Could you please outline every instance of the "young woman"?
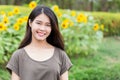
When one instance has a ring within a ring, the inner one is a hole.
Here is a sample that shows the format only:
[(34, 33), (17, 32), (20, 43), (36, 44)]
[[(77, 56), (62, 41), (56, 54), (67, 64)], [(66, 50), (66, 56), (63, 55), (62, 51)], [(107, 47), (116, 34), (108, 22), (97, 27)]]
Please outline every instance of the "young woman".
[(58, 25), (58, 21), (56, 16), (53, 11), (49, 8), (44, 6), (37, 6), (30, 14), (27, 22), (26, 33), (24, 38), (19, 47), (13, 54), (11, 58), (6, 67), (11, 73), (11, 80), (68, 80), (68, 71), (72, 65), (72, 64), (69, 58), (65, 52), (64, 49), (64, 45), (61, 34), (60, 33)]

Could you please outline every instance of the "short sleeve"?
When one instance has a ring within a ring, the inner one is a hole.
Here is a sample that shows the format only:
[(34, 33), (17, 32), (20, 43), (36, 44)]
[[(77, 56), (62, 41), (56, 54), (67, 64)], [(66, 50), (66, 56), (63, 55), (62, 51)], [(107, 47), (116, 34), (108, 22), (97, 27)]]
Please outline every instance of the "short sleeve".
[(70, 60), (67, 54), (63, 51), (62, 52), (61, 58), (62, 62), (60, 74), (61, 76), (65, 71), (69, 71), (69, 70), (72, 66), (73, 65)]
[(18, 56), (18, 52), (16, 50), (11, 57), (7, 65), (6, 64), (6, 68), (11, 74), (12, 70), (14, 72), (19, 76), (19, 70), (18, 65), (19, 67), (19, 63), (18, 58), (19, 60)]

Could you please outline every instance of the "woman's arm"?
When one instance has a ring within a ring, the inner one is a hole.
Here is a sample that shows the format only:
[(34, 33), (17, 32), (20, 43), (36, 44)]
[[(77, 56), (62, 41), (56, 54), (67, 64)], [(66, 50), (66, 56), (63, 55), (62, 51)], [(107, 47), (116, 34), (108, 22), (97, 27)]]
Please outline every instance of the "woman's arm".
[(14, 72), (12, 70), (11, 80), (20, 80), (19, 76)]
[(68, 71), (64, 72), (60, 77), (60, 80), (68, 80)]

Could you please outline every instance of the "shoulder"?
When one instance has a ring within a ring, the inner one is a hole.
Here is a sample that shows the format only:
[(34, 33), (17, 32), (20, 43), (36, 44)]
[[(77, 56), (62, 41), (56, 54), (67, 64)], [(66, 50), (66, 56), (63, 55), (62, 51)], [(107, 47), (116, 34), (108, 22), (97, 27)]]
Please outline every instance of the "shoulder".
[(57, 52), (59, 52), (59, 54), (62, 54), (60, 55), (65, 54), (67, 53), (63, 50), (59, 48), (56, 48)]
[(59, 48), (56, 48), (56, 49), (58, 53), (59, 57), (64, 58), (62, 57), (67, 57), (67, 53), (63, 50)]
[(23, 51), (22, 47), (21, 49), (18, 49), (13, 52), (12, 57), (15, 57), (20, 56)]

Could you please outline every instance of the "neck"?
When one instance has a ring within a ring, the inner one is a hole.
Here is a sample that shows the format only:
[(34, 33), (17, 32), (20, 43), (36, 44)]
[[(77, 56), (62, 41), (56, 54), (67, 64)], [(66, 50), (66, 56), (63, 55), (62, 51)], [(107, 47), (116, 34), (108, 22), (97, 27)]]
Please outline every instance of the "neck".
[(40, 41), (34, 40), (34, 38), (30, 44), (31, 47), (36, 48), (51, 48), (53, 46), (49, 44), (46, 40)]

